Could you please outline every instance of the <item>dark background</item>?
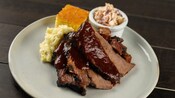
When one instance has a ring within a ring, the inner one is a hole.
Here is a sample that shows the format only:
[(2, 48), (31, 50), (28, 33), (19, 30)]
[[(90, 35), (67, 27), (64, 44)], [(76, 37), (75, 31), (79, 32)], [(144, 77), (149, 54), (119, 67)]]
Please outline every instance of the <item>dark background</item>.
[[(14, 37), (25, 27), (31, 23), (41, 18), (51, 15), (55, 15), (63, 7), (68, 3), (85, 9), (90, 10), (95, 7), (102, 5), (106, 2), (112, 3), (116, 7), (120, 9), (126, 13), (129, 18), (129, 22), (128, 26), (137, 32), (142, 36), (149, 42), (156, 53), (160, 64), (160, 75), (158, 83), (154, 91), (150, 94), (148, 98), (175, 98), (175, 42), (175, 0), (107, 0), (109, 1), (101, 0), (0, 0), (0, 98), (30, 98), (30, 96), (25, 93), (18, 85), (13, 78), (10, 72), (8, 64), (8, 51), (11, 43)], [(171, 89), (169, 90), (164, 90), (166, 89)], [(170, 90), (174, 90), (174, 91), (170, 91)]]

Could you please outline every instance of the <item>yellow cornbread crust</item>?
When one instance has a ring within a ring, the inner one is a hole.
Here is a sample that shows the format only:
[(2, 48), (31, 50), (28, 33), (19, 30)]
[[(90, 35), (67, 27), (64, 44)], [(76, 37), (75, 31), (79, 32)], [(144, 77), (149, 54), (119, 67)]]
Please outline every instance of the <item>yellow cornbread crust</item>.
[(82, 23), (88, 18), (89, 12), (89, 11), (73, 6), (69, 4), (68, 4), (57, 14), (55, 23), (55, 27), (58, 27), (60, 25), (69, 25), (67, 26), (71, 27), (76, 31), (77, 31)]

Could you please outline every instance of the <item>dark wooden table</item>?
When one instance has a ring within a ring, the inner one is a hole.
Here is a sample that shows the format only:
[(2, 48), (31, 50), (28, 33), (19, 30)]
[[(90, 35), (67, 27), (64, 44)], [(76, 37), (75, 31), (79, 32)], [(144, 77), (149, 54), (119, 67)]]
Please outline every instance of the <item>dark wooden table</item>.
[[(129, 18), (129, 22), (128, 26), (135, 30), (149, 42), (156, 53), (160, 64), (160, 77), (157, 85), (153, 92), (149, 96), (148, 98), (175, 98), (175, 0), (107, 0), (118, 8), (122, 10), (127, 14)], [(97, 6), (103, 5), (107, 1), (98, 0), (57, 0), (0, 0), (0, 98), (30, 98), (30, 96), (23, 91), (15, 81), (12, 76), (9, 69), (8, 60), (8, 51), (11, 43), (14, 37), (25, 27), (31, 23), (43, 17), (56, 14), (64, 5), (68, 3), (89, 10)]]

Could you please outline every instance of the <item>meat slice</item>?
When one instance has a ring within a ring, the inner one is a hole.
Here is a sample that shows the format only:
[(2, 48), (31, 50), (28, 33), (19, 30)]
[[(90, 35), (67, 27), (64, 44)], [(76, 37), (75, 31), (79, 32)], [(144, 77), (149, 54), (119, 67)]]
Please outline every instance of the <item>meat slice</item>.
[(124, 41), (123, 39), (116, 36), (112, 37), (109, 35), (111, 35), (111, 31), (107, 28), (100, 27), (98, 30), (98, 32), (104, 39), (108, 41), (116, 53), (117, 53), (122, 57), (129, 63), (131, 63), (132, 56), (129, 54), (128, 54), (126, 50), (128, 50), (126, 49), (128, 48), (121, 43)]
[(73, 38), (73, 34), (67, 34), (60, 44), (56, 50), (55, 50), (54, 54), (56, 58), (54, 58), (55, 62), (55, 67), (57, 71), (58, 80), (57, 81), (57, 85), (63, 87), (68, 87), (73, 90), (81, 94), (81, 95), (85, 95), (86, 93), (86, 87), (90, 85), (96, 88), (101, 89), (111, 89), (114, 85), (109, 81), (104, 79), (99, 75), (89, 68), (89, 62), (77, 47), (75, 41), (76, 43), (75, 39), (71, 39)]
[(78, 32), (76, 36), (78, 36), (79, 45), (84, 53), (87, 59), (93, 64), (92, 68), (104, 78), (109, 80), (114, 84), (119, 82), (120, 76), (122, 76), (124, 75), (135, 66), (131, 64), (126, 62), (122, 57), (114, 52), (111, 46), (99, 33), (95, 32), (91, 26), (88, 22), (85, 22), (81, 27)]
[(68, 60), (67, 66), (69, 70), (68, 71), (73, 74), (76, 75), (79, 82), (79, 85), (85, 89), (87, 86), (91, 85), (93, 87), (100, 89), (111, 89), (114, 85), (109, 81), (104, 79), (99, 75), (93, 71), (93, 70), (89, 68), (89, 62), (82, 56), (80, 50), (78, 53), (78, 49), (72, 47), (70, 50)]
[[(111, 81), (114, 84), (118, 83), (120, 79), (120, 76), (117, 69), (114, 64), (110, 59), (106, 53), (103, 46), (101, 44), (100, 40), (96, 37), (96, 33), (88, 22), (85, 22), (76, 34), (77, 34), (77, 38), (78, 40), (79, 46), (82, 50), (86, 57), (94, 66), (91, 66), (93, 70), (94, 70), (101, 75), (106, 79)], [(103, 37), (99, 35), (101, 37), (106, 41)]]
[(86, 89), (82, 86), (80, 85), (76, 76), (72, 74), (67, 73), (66, 70), (67, 69), (61, 69), (57, 70), (57, 77), (58, 75), (57, 85), (61, 87), (68, 87), (73, 90), (77, 92), (82, 95), (85, 95), (86, 93)]
[(100, 27), (98, 30), (98, 32), (104, 39), (108, 41), (116, 53), (117, 53), (122, 57), (129, 63), (131, 63), (132, 56), (129, 54), (128, 54), (126, 50), (127, 50), (127, 47), (122, 44), (122, 43), (124, 40), (123, 39), (116, 36), (112, 37), (110, 36), (111, 32), (108, 28), (106, 28)]
[(100, 75), (96, 73), (92, 70), (87, 70), (87, 73), (90, 80), (91, 80), (90, 83), (91, 86), (99, 89), (103, 89), (107, 90), (108, 89), (112, 89), (113, 85), (114, 86), (110, 81), (106, 80), (100, 76)]
[[(71, 58), (75, 58), (75, 56), (74, 54), (78, 54), (78, 51), (75, 50), (73, 46), (72, 48), (72, 41), (73, 33), (69, 33), (69, 34), (65, 36), (63, 40), (61, 42), (57, 49), (56, 49), (54, 53), (55, 55), (55, 62), (54, 64), (57, 71), (58, 80), (57, 82), (58, 86), (67, 87), (68, 87), (77, 92), (81, 94), (81, 95), (85, 95), (86, 93), (86, 88), (89, 84), (90, 82), (88, 77), (85, 71), (78, 68), (78, 67), (74, 65), (77, 64), (77, 59), (75, 64), (75, 61)], [(83, 61), (82, 67), (84, 68), (85, 65)], [(72, 57), (73, 55), (74, 57)]]
[(57, 74), (58, 78), (57, 83), (58, 86), (64, 86), (71, 83), (75, 84), (74, 77), (73, 77), (70, 75), (66, 74), (66, 69), (59, 69), (61, 70), (57, 70)]
[(89, 85), (90, 81), (87, 75), (86, 70), (87, 69), (89, 69), (88, 65), (87, 67), (88, 63), (83, 57), (80, 52), (77, 51), (79, 50), (74, 47), (71, 47), (71, 49), (69, 51), (67, 66), (69, 73), (76, 75), (78, 79), (79, 83), (79, 85), (81, 85), (84, 89)]
[(121, 76), (123, 76), (131, 70), (134, 66), (134, 64), (129, 63), (124, 60), (120, 55), (115, 53), (113, 50), (113, 49), (109, 43), (99, 34), (95, 32), (95, 35), (96, 37), (99, 41), (101, 45), (111, 61), (115, 66), (118, 70), (118, 72), (119, 72)]
[(77, 47), (72, 46), (70, 50), (69, 49), (69, 54), (67, 66), (69, 69), (69, 73), (75, 74), (78, 78), (80, 82), (79, 81), (79, 85), (80, 85), (85, 88), (90, 85), (96, 88), (101, 89), (111, 89), (114, 85), (109, 81), (104, 79), (99, 75), (93, 71), (93, 70), (89, 68), (89, 63), (81, 52)]
[[(87, 69), (80, 69), (75, 65), (76, 64), (74, 63), (78, 61), (75, 61), (72, 59), (72, 54), (70, 52), (71, 48), (68, 52), (66, 62), (67, 60), (66, 66), (63, 68), (58, 67), (58, 64), (57, 67), (57, 72), (58, 80), (57, 82), (58, 86), (67, 87), (68, 87), (73, 90), (77, 92), (82, 95), (85, 95), (86, 93), (86, 87), (89, 85), (90, 81), (87, 75), (86, 70)], [(75, 50), (74, 52), (76, 52)], [(60, 57), (59, 55), (58, 57)]]
[(52, 60), (54, 63), (55, 68), (58, 69), (62, 69), (66, 67), (67, 65), (67, 58), (68, 52), (71, 47), (71, 41), (74, 35), (74, 33), (72, 32), (64, 36), (63, 40), (62, 40), (56, 49), (53, 54), (54, 54), (52, 58)]

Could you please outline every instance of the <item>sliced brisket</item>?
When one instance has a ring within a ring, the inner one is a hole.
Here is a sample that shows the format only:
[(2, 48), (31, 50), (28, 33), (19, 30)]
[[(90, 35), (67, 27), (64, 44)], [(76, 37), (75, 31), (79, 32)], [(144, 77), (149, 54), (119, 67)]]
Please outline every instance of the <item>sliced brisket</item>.
[[(56, 49), (54, 53), (56, 58), (55, 57), (55, 62), (54, 64), (57, 71), (58, 80), (57, 82), (58, 86), (63, 86), (68, 87), (73, 90), (81, 94), (81, 95), (85, 95), (86, 93), (86, 88), (89, 84), (90, 82), (88, 77), (84, 70), (82, 70), (78, 69), (75, 65), (75, 60), (72, 60), (73, 53), (75, 53), (79, 51), (74, 51), (72, 45), (72, 38), (74, 33), (68, 33), (70, 34), (66, 35), (59, 45), (57, 49)], [(78, 67), (80, 65), (79, 63)]]
[(109, 80), (114, 84), (118, 82), (119, 82), (120, 76), (120, 75), (122, 76), (124, 75), (135, 66), (127, 62), (119, 55), (114, 52), (112, 47), (111, 46), (99, 33), (95, 32), (91, 26), (88, 22), (85, 22), (81, 27), (78, 32), (77, 34), (79, 39), (78, 38), (79, 44), (86, 57), (94, 66), (92, 66), (94, 70), (103, 76), (104, 78)]
[(77, 92), (82, 95), (85, 95), (86, 94), (86, 90), (83, 86), (79, 84), (79, 79), (73, 74), (68, 73), (67, 74), (66, 69), (61, 69), (57, 70), (57, 77), (58, 75), (57, 85), (61, 87), (68, 87), (73, 90)]
[(87, 75), (86, 70), (87, 69), (89, 69), (88, 65), (87, 67), (88, 63), (84, 58), (83, 60), (83, 56), (80, 55), (82, 54), (77, 51), (79, 50), (74, 47), (70, 47), (72, 48), (69, 50), (69, 55), (67, 61), (68, 59), (67, 66), (69, 73), (73, 74), (77, 76), (79, 80), (79, 85), (80, 85), (84, 88), (85, 88), (89, 85), (90, 81)]
[(86, 88), (87, 86), (91, 85), (93, 87), (100, 89), (111, 89), (114, 85), (109, 81), (104, 79), (99, 75), (93, 71), (93, 70), (89, 68), (89, 63), (86, 59), (82, 54), (81, 51), (80, 51), (75, 47), (73, 45), (69, 52), (69, 54), (67, 66), (69, 68), (69, 72), (73, 74), (77, 75), (78, 79), (80, 79), (80, 80), (79, 84), (83, 86), (82, 87)]
[[(118, 54), (114, 52), (112, 46), (101, 36), (100, 35), (100, 34), (95, 32), (95, 36), (96, 36), (98, 40), (99, 38), (99, 40), (101, 44), (101, 45), (111, 61), (113, 63), (120, 74), (122, 76), (123, 76), (131, 70), (134, 66), (135, 65), (127, 62), (126, 61), (125, 59), (124, 59)], [(110, 67), (109, 65), (108, 67)]]
[(81, 95), (85, 95), (86, 93), (86, 87), (90, 85), (96, 88), (101, 89), (111, 89), (114, 85), (109, 81), (104, 79), (99, 75), (89, 68), (89, 62), (77, 47), (74, 39), (72, 39), (74, 35), (70, 33), (67, 35), (66, 35), (55, 51), (54, 53), (55, 57), (55, 64), (54, 64), (57, 71), (58, 80), (57, 81), (57, 85), (60, 86), (64, 87), (68, 87), (73, 90), (81, 94)]
[(110, 81), (106, 80), (98, 74), (92, 70), (87, 70), (87, 73), (90, 80), (91, 80), (90, 83), (91, 86), (99, 89), (110, 89), (114, 86)]
[(110, 30), (105, 28), (100, 28), (98, 32), (100, 33), (95, 32), (94, 30), (88, 22), (85, 22), (81, 27), (76, 33), (73, 32), (66, 35), (65, 36), (55, 51), (52, 60), (54, 61), (54, 65), (57, 71), (58, 80), (57, 81), (58, 86), (67, 87), (81, 94), (81, 95), (85, 95), (86, 93), (86, 87), (89, 86), (99, 89), (111, 89), (115, 84), (120, 82), (120, 77), (123, 76), (135, 66), (132, 64), (130, 64), (131, 60), (131, 56), (126, 52), (126, 47), (122, 44), (123, 40), (117, 37), (110, 38)]

